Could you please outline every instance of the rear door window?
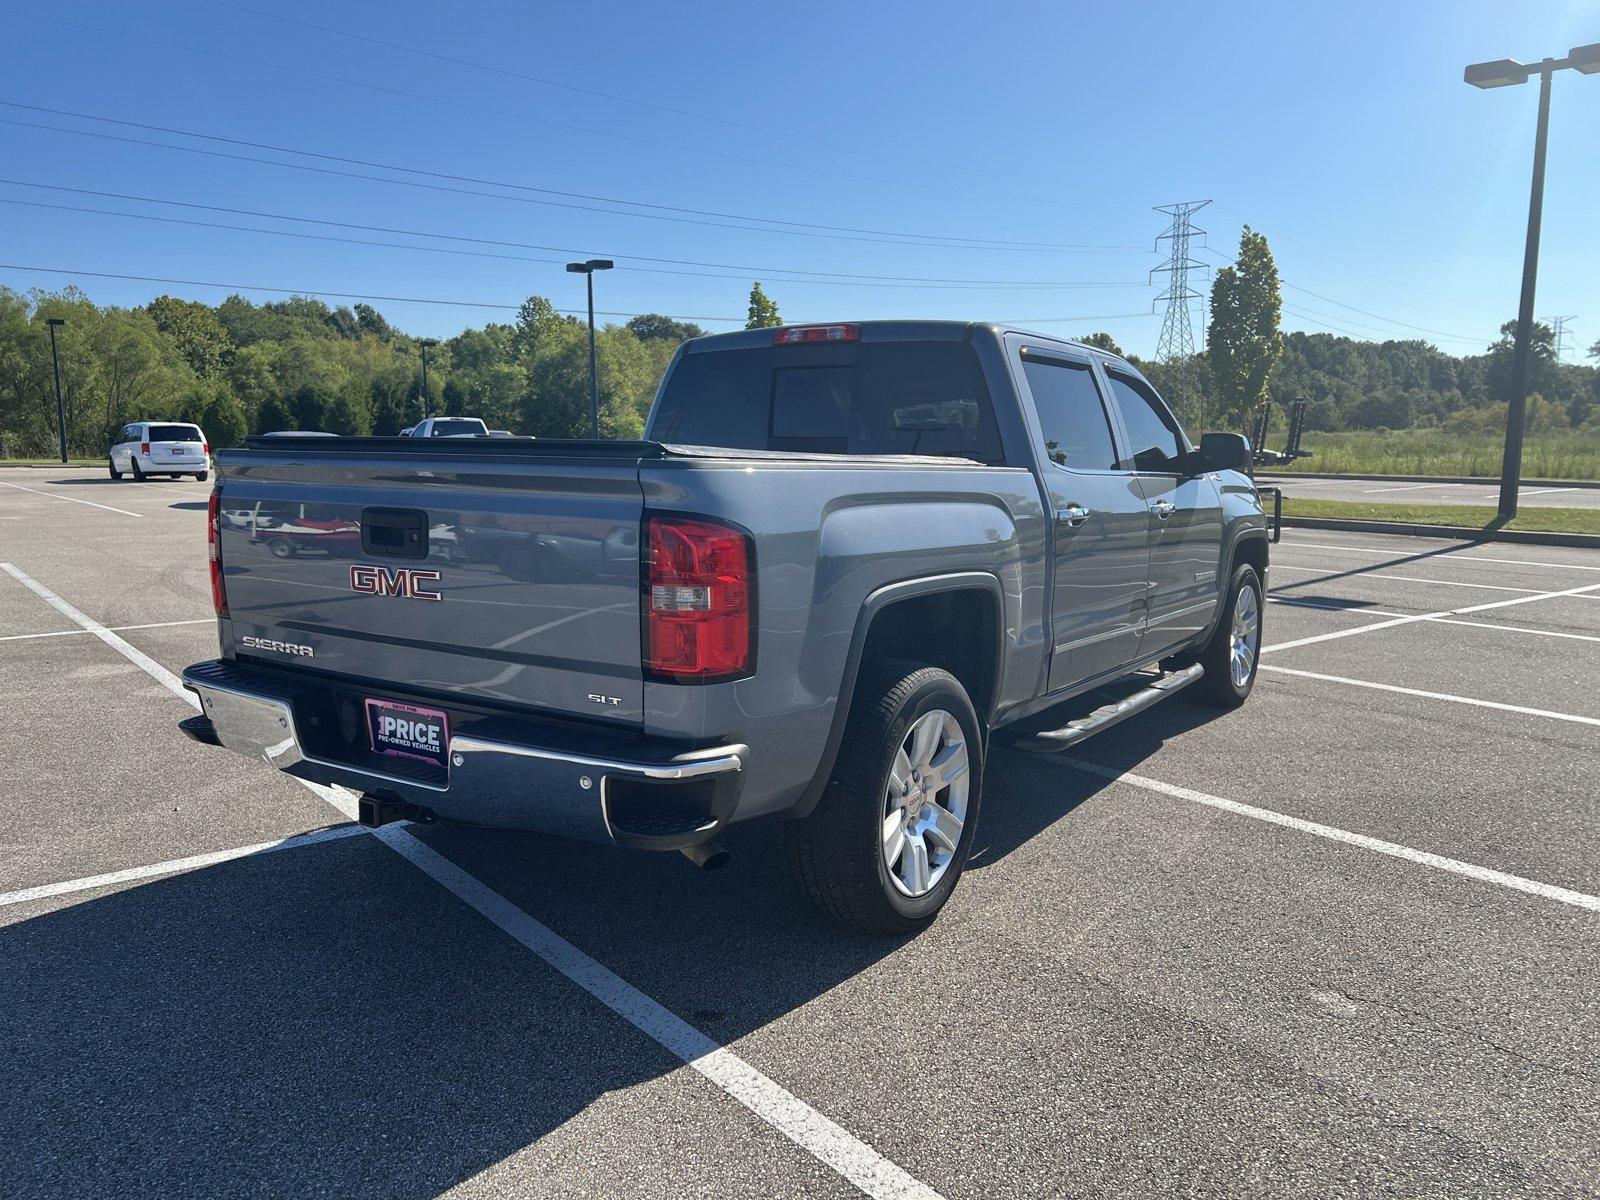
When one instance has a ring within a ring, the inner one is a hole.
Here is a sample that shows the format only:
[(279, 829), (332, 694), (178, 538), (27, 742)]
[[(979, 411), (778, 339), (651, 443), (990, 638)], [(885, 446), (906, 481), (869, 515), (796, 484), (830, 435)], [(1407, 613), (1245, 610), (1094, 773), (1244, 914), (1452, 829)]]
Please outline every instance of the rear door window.
[(669, 377), (648, 435), (658, 441), (742, 449), (856, 454), (914, 454), (964, 457), (989, 464), (1005, 460), (990, 398), (975, 350), (963, 341), (910, 341), (817, 346), (763, 347), (685, 354)]
[(153, 442), (199, 442), (203, 440), (199, 428), (190, 425), (165, 424), (167, 425), (150, 425), (147, 440)]

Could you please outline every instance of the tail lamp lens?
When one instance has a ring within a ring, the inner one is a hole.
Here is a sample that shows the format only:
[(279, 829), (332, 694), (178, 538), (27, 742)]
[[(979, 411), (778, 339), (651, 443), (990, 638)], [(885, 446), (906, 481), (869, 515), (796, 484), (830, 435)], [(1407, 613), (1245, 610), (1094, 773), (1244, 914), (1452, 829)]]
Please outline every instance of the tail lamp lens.
[(646, 669), (655, 676), (682, 681), (706, 681), (746, 674), (752, 663), (752, 631), (753, 561), (748, 538), (742, 531), (713, 522), (679, 517), (649, 517), (646, 522)]
[(207, 535), (210, 583), (213, 605), (217, 616), (228, 617), (222, 566), (220, 539), (220, 491), (212, 490), (208, 502)]
[(151, 453), (151, 443), (147, 441), (140, 444), (140, 453), (147, 455)]

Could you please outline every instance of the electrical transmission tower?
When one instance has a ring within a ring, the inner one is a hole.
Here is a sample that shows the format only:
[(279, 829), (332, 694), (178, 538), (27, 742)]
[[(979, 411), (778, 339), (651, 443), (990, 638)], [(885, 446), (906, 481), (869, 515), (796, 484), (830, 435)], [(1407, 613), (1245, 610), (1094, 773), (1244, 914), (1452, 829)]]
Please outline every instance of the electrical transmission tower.
[(1156, 246), (1160, 250), (1162, 241), (1169, 241), (1169, 257), (1166, 264), (1149, 272), (1152, 277), (1161, 272), (1168, 276), (1166, 288), (1155, 300), (1156, 305), (1165, 302), (1166, 307), (1156, 353), (1157, 359), (1163, 361), (1187, 358), (1195, 353), (1196, 345), (1191, 321), (1193, 301), (1204, 301), (1204, 294), (1189, 287), (1189, 271), (1207, 272), (1209, 266), (1189, 256), (1190, 239), (1196, 234), (1204, 236), (1205, 231), (1194, 226), (1189, 218), (1212, 201), (1203, 200), (1154, 207), (1156, 211), (1170, 215), (1171, 223), (1167, 231), (1158, 236)]
[(1563, 359), (1564, 350), (1567, 333), (1566, 325), (1576, 319), (1576, 315), (1562, 315), (1550, 319), (1554, 334), (1554, 351), (1556, 362), (1560, 363)]

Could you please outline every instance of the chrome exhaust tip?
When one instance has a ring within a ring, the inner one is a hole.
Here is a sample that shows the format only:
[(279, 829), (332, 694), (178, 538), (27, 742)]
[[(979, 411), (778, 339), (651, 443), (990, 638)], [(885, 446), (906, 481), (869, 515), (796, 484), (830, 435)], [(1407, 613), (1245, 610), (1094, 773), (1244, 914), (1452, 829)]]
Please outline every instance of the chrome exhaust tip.
[(726, 865), (730, 858), (729, 852), (715, 841), (707, 841), (680, 848), (680, 852), (694, 865), (703, 871), (714, 871)]

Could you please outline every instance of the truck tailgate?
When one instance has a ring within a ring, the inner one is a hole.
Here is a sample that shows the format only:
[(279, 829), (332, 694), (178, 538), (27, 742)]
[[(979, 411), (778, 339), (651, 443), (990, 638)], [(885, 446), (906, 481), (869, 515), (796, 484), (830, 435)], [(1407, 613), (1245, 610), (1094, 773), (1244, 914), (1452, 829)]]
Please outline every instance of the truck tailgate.
[(332, 438), (314, 448), (228, 450), (219, 456), (221, 553), (229, 615), (222, 632), (238, 657), (277, 667), (333, 673), (374, 691), (417, 692), (474, 704), (531, 706), (566, 715), (632, 724), (642, 720), (639, 536), (642, 503), (638, 454), (622, 443), (614, 451), (497, 456), (395, 448), (343, 453)]

